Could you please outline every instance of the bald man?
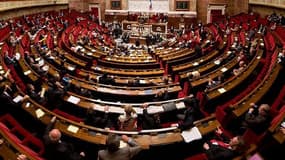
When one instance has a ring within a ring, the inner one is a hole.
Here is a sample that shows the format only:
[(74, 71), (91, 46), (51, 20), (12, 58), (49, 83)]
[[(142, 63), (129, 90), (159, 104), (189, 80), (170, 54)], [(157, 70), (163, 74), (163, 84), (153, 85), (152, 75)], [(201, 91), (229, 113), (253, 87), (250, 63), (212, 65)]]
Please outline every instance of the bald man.
[(53, 128), (56, 121), (56, 117), (53, 117), (51, 120), (50, 124), (46, 127), (45, 133), (43, 139), (44, 139), (45, 149), (45, 158), (48, 160), (79, 160), (84, 159), (85, 154), (82, 151), (80, 154), (75, 151), (73, 145), (65, 142), (63, 141), (61, 141), (61, 132), (57, 129)]

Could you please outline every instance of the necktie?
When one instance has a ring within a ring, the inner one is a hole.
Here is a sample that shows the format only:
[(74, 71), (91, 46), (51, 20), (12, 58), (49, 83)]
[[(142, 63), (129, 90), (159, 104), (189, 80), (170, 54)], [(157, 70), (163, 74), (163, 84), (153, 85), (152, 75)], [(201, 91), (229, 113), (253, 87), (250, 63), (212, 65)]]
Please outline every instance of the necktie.
[(217, 140), (213, 139), (210, 141), (212, 144), (218, 145), (222, 147), (227, 148), (229, 149), (230, 147), (230, 145), (222, 141)]

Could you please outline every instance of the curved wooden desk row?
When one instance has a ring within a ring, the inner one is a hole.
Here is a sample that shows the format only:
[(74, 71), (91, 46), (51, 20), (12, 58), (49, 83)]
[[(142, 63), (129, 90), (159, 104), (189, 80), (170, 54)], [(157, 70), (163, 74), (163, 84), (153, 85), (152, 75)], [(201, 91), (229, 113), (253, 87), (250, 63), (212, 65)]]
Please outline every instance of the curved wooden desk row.
[(86, 67), (88, 63), (88, 62), (85, 61), (72, 55), (73, 54), (68, 53), (62, 49), (61, 48), (57, 48), (58, 53), (60, 54), (65, 58), (72, 63), (77, 66), (79, 66), (83, 68), (87, 68)]
[(100, 72), (112, 74), (117, 75), (134, 76), (146, 76), (163, 75), (164, 71), (163, 69), (157, 69), (141, 70), (125, 69), (105, 68), (107, 67), (97, 66), (92, 66), (91, 69), (95, 71)]
[(264, 51), (260, 49), (256, 55), (253, 59), (247, 66), (242, 73), (238, 75), (231, 78), (227, 81), (226, 82), (219, 85), (214, 88), (213, 88), (207, 92), (207, 97), (210, 99), (214, 99), (220, 96), (225, 92), (229, 91), (235, 88), (248, 78), (253, 72), (257, 67), (259, 63)]
[[(56, 122), (55, 127), (61, 130), (65, 134), (85, 141), (97, 144), (105, 144), (108, 133), (123, 134), (131, 135), (142, 147), (146, 149), (153, 145), (163, 145), (178, 142), (182, 142), (183, 140), (180, 132), (174, 127), (160, 129), (148, 130), (144, 130), (131, 132), (123, 131), (119, 131), (104, 129), (97, 128), (75, 122), (60, 116), (52, 112), (41, 106), (32, 100), (28, 99), (29, 100), (22, 104), (22, 108), (32, 115), (34, 117), (42, 122), (47, 125), (50, 121), (53, 116), (56, 116), (58, 120)], [(209, 133), (214, 131), (219, 124), (214, 115), (211, 116), (206, 118), (195, 122), (195, 126), (199, 128), (198, 129), (201, 135), (205, 135)]]
[[(138, 114), (143, 114), (143, 109), (142, 107), (144, 103), (128, 103), (112, 102), (102, 101), (97, 99), (97, 100), (79, 95), (72, 92), (67, 92), (67, 93), (64, 97), (64, 101), (74, 104), (78, 106), (86, 109), (91, 107), (95, 110), (102, 112), (104, 112), (104, 108), (105, 106), (109, 106), (109, 112), (113, 113), (122, 114), (124, 113), (124, 106), (127, 105), (132, 105), (135, 110)], [(152, 102), (146, 103), (149, 105), (147, 109), (148, 113), (151, 114), (167, 112), (169, 111), (176, 110), (184, 109), (186, 107), (183, 101), (186, 97), (185, 98), (181, 98), (172, 100), (157, 102)]]
[[(266, 76), (258, 86), (250, 93), (245, 96), (247, 97), (245, 97), (235, 104), (229, 107), (233, 108), (233, 112), (236, 117), (239, 117), (245, 113), (250, 107), (250, 103), (258, 103), (261, 99), (269, 90), (275, 81), (282, 67), (280, 64), (276, 63), (277, 64), (273, 64), (272, 68), (268, 70), (267, 74)], [(275, 63), (275, 62), (276, 61), (272, 62)]]
[[(228, 63), (232, 63), (234, 61), (234, 57), (229, 56), (232, 54), (231, 51), (227, 51), (225, 54), (221, 54), (217, 59), (217, 60), (214, 60), (210, 61), (205, 64), (201, 65), (199, 65), (201, 62), (196, 61), (191, 65), (196, 68), (191, 68), (190, 70), (182, 71), (184, 72), (179, 72), (180, 79), (183, 79), (188, 78), (188, 74), (191, 72), (196, 71), (196, 70), (200, 72), (200, 74), (205, 73), (206, 73), (206, 75), (202, 75), (202, 77), (205, 76), (206, 78), (207, 74), (210, 74), (224, 67), (221, 66), (224, 66), (228, 64)], [(230, 61), (226, 64), (223, 64), (223, 61)], [(222, 61), (218, 60), (220, 59), (222, 59)], [(209, 71), (212, 70), (212, 72)], [(230, 59), (231, 58), (233, 59)]]
[[(210, 72), (205, 73), (207, 74), (202, 75), (197, 79), (191, 81), (191, 86), (193, 87), (197, 87), (202, 85), (203, 84), (207, 83), (209, 78), (210, 78), (214, 79), (223, 74), (225, 74), (231, 72), (234, 68), (234, 67), (238, 65), (238, 61), (234, 58), (227, 63)], [(203, 68), (198, 70), (200, 73), (203, 72), (205, 72), (204, 69), (210, 69), (208, 68)], [(213, 63), (214, 65), (217, 66), (217, 63), (216, 65), (214, 61)]]
[(181, 91), (181, 87), (180, 87), (179, 83), (175, 83), (167, 85), (162, 85), (147, 87), (123, 87), (110, 85), (106, 85), (97, 83), (91, 83), (87, 81), (83, 81), (77, 78), (70, 77), (71, 83), (72, 84), (76, 86), (77, 85), (81, 85), (79, 86), (87, 89), (91, 91), (106, 93), (114, 94), (119, 95), (154, 95), (161, 90), (166, 90), (169, 92), (167, 93), (177, 92)]
[[(140, 84), (162, 84), (164, 83), (163, 78), (161, 75), (157, 76), (143, 77), (132, 77), (126, 76), (126, 77), (118, 75), (114, 75), (113, 77), (116, 83), (121, 84), (128, 84), (130, 80), (136, 80), (138, 79)], [(82, 69), (81, 69), (76, 73), (80, 76), (83, 77), (87, 77), (89, 74), (92, 78), (93, 79), (98, 79), (103, 74), (96, 73)], [(168, 75), (167, 78), (168, 76), (169, 83), (172, 83), (172, 79), (171, 76)]]
[(162, 58), (161, 58), (163, 62), (174, 60), (180, 58), (188, 57), (188, 56), (190, 57), (195, 55), (195, 51), (192, 49), (188, 49), (185, 51), (174, 54), (168, 55), (170, 56), (166, 56)]
[(187, 69), (188, 70), (189, 70), (199, 65), (202, 65), (208, 62), (219, 55), (219, 51), (215, 50), (214, 51), (210, 53), (205, 56), (203, 56), (199, 58), (188, 61), (186, 62), (188, 63), (183, 63), (179, 65), (174, 65), (170, 66), (172, 67), (172, 71), (175, 72), (180, 72)]
[(221, 44), (223, 45), (219, 45), (218, 50), (214, 50), (211, 52), (207, 54), (206, 55), (196, 59), (190, 62), (185, 63), (173, 66), (172, 65), (172, 70), (175, 72), (179, 72), (183, 70), (192, 68), (196, 66), (197, 66), (197, 62), (199, 66), (199, 62), (201, 64), (203, 64), (208, 62), (219, 55), (220, 51), (222, 51), (226, 46), (227, 42), (225, 41)]
[(109, 58), (105, 58), (104, 60), (100, 59), (97, 59), (97, 61), (98, 65), (103, 66), (111, 67), (115, 68), (130, 69), (128, 68), (139, 69), (155, 69), (160, 68), (160, 66), (158, 62), (155, 61), (157, 60), (152, 59), (148, 59), (140, 60), (136, 59), (132, 60), (122, 60), (117, 62), (111, 61), (109, 61)]
[(155, 55), (156, 55), (160, 58), (165, 58), (169, 56), (171, 57), (171, 56), (182, 53), (191, 51), (190, 49), (186, 48), (180, 49), (182, 48), (176, 47), (178, 48), (174, 48), (168, 47), (170, 48), (160, 50), (159, 48), (157, 53), (157, 49), (154, 49), (155, 53), (154, 51)]

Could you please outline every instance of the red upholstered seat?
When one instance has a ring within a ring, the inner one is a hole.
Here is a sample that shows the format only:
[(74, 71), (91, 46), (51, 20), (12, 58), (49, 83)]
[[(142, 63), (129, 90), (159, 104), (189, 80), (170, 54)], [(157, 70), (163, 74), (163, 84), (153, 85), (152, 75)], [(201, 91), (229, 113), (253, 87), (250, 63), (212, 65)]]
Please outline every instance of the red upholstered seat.
[(58, 109), (54, 109), (53, 112), (59, 115), (71, 120), (77, 122), (83, 122), (83, 119), (70, 114), (65, 112)]
[(200, 153), (195, 155), (194, 155), (187, 158), (184, 160), (208, 160), (208, 159), (205, 153)]

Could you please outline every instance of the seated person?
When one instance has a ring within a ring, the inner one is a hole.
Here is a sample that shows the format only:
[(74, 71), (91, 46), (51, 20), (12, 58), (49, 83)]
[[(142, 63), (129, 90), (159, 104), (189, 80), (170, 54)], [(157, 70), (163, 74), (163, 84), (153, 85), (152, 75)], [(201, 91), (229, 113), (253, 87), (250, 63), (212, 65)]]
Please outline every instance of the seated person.
[(194, 97), (189, 97), (191, 98), (186, 98), (184, 101), (186, 108), (186, 109), (183, 114), (178, 114), (177, 116), (181, 121), (176, 124), (172, 124), (172, 126), (176, 126), (182, 130), (188, 129), (194, 126), (194, 121), (198, 120), (203, 117), (203, 116), (199, 108), (199, 104), (197, 99)]
[(163, 89), (165, 90), (160, 90), (155, 94), (154, 101), (164, 101), (169, 99), (169, 97), (167, 89)]
[(141, 118), (141, 121), (142, 129), (156, 129), (161, 128), (160, 118), (159, 114), (154, 114), (152, 115), (148, 114), (147, 110), (148, 104), (145, 104), (142, 106), (143, 110), (143, 114)]
[(131, 105), (125, 105), (124, 108), (124, 112), (125, 110), (124, 114), (119, 116), (118, 119), (119, 125), (119, 129), (125, 131), (133, 131), (137, 129), (137, 116), (136, 112)]
[(240, 155), (243, 151), (245, 147), (245, 143), (242, 137), (238, 136), (232, 137), (234, 138), (229, 139), (223, 134), (222, 130), (218, 127), (216, 131), (216, 133), (217, 137), (203, 144), (204, 151), (206, 154), (208, 159), (211, 160), (222, 160), (220, 159), (226, 160), (230, 160), (236, 156)]
[[(123, 135), (120, 137), (117, 135), (113, 134), (109, 134), (106, 141), (107, 148), (104, 150), (99, 150), (98, 155), (98, 160), (131, 160), (135, 155), (139, 153), (142, 149), (133, 139), (126, 136), (127, 135)], [(120, 148), (120, 140), (121, 140), (129, 145), (128, 146)]]
[(115, 83), (115, 80), (107, 74), (105, 72), (100, 78), (99, 76), (99, 81), (98, 79), (99, 83), (104, 84), (111, 85)]
[(242, 129), (244, 130), (247, 128), (251, 128), (254, 132), (259, 133), (263, 132), (269, 127), (271, 119), (270, 112), (270, 106), (267, 104), (262, 104), (259, 106), (253, 103), (250, 104), (251, 107), (246, 114), (245, 117), (244, 121), (242, 123)]
[(46, 102), (46, 96), (45, 91), (46, 93), (46, 88), (42, 87), (41, 90), (42, 91), (36, 91), (35, 86), (32, 84), (27, 84), (27, 93), (32, 99), (38, 101), (36, 102), (42, 103)]
[(102, 114), (98, 113), (100, 112), (95, 111), (93, 107), (89, 107), (87, 110), (86, 116), (84, 122), (85, 124), (100, 128), (107, 128), (105, 127), (109, 128), (111, 127), (109, 121), (109, 106), (105, 106), (104, 111), (106, 112), (102, 112)]
[(234, 69), (233, 70), (233, 74), (236, 76), (240, 74), (240, 72), (241, 74), (244, 69), (245, 69), (246, 65), (244, 61), (240, 61), (239, 63), (239, 67)]
[(216, 86), (218, 82), (215, 81), (211, 78), (209, 78), (208, 81), (208, 83), (206, 87), (206, 90), (210, 89)]
[(187, 73), (187, 76), (189, 79), (190, 80), (196, 79), (200, 77), (200, 72), (198, 71), (192, 71), (194, 72)]

